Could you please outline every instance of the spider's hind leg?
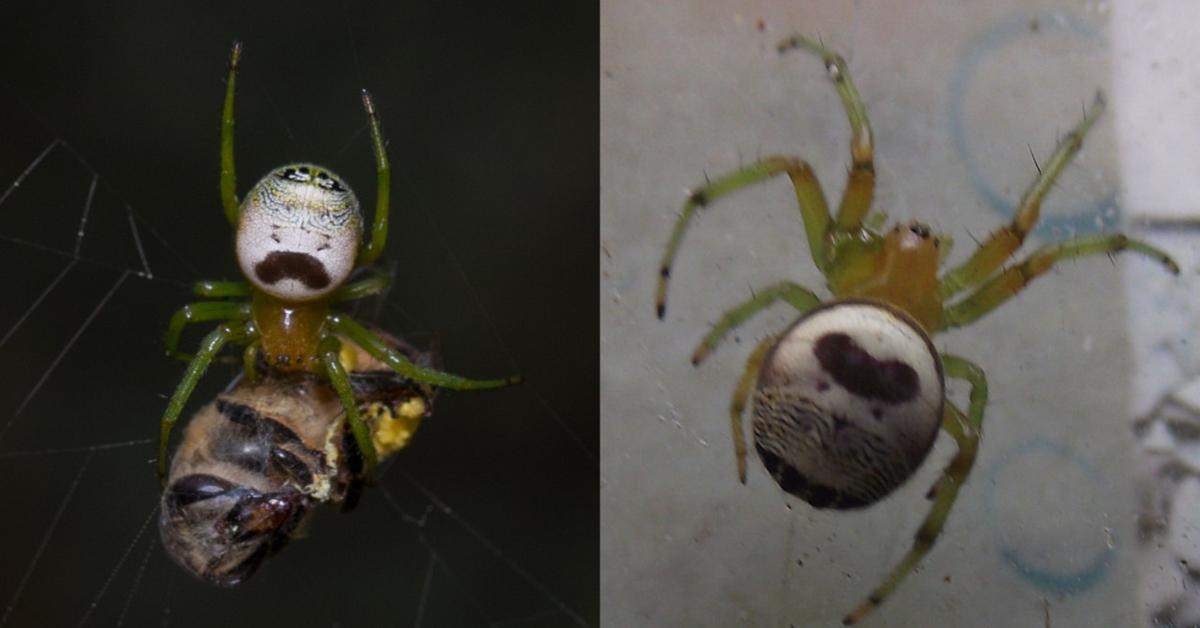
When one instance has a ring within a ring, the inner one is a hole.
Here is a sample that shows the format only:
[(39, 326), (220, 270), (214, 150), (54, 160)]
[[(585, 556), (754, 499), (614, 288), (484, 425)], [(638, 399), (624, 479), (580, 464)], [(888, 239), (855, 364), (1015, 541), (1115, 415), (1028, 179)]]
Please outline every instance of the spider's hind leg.
[(716, 346), (725, 335), (757, 313), (779, 300), (784, 300), (797, 309), (800, 315), (820, 304), (820, 299), (806, 288), (790, 281), (783, 281), (766, 287), (750, 299), (727, 311), (713, 327), (693, 353), (692, 360), (693, 365), (699, 365)]
[(942, 359), (946, 376), (966, 380), (971, 386), (968, 410), (966, 415), (947, 399), (945, 403), (942, 428), (956, 440), (957, 452), (930, 492), (933, 503), (929, 513), (916, 534), (911, 548), (880, 585), (853, 611), (843, 619), (843, 625), (851, 625), (859, 622), (883, 603), (908, 574), (912, 572), (934, 545), (957, 498), (959, 492), (974, 464), (982, 431), (982, 419), (987, 400), (987, 384), (984, 372), (971, 362), (955, 356), (943, 354)]
[(758, 343), (748, 358), (745, 368), (736, 388), (730, 407), (731, 427), (739, 479), (745, 485), (747, 472), (746, 465), (747, 448), (743, 426), (743, 414), (749, 397), (757, 381), (758, 376), (767, 354), (777, 341), (779, 337), (769, 336)]
[(332, 331), (345, 337), (394, 371), (411, 380), (443, 388), (462, 390), (497, 388), (518, 384), (522, 379), (518, 376), (488, 380), (476, 380), (417, 365), (393, 349), (381, 338), (350, 317), (343, 314), (329, 314), (325, 320)]
[(224, 301), (199, 302), (186, 305), (175, 312), (171, 319), (164, 340), (166, 353), (169, 358), (176, 358), (182, 356), (177, 351), (179, 339), (184, 327), (189, 324), (215, 320), (248, 320), (251, 314), (250, 309), (250, 304)]
[(391, 285), (391, 276), (385, 272), (373, 269), (369, 277), (337, 288), (330, 296), (330, 301), (334, 303), (361, 299), (381, 293)]
[(367, 482), (373, 482), (378, 461), (378, 456), (371, 437), (370, 431), (358, 413), (358, 403), (354, 397), (349, 377), (339, 358), (341, 346), (336, 337), (329, 335), (321, 340), (318, 350), (327, 375), (342, 404), (348, 425), (364, 461), (364, 474)]
[(167, 468), (167, 448), (171, 431), (192, 392), (213, 359), (228, 342), (253, 342), (256, 338), (250, 323), (237, 321), (224, 323), (206, 336), (195, 356), (189, 364), (183, 378), (174, 391), (161, 420), (158, 468), (160, 480), (165, 480)]
[(247, 297), (251, 296), (251, 289), (249, 284), (244, 281), (200, 281), (193, 284), (192, 290), (195, 295), (208, 298)]

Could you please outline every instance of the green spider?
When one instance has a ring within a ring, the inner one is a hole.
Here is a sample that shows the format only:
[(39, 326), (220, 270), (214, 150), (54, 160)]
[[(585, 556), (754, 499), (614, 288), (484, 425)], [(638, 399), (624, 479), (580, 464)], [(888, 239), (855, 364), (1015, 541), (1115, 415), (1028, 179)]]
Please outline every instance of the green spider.
[[(1044, 246), (1019, 263), (1004, 266), (1038, 221), (1041, 203), (1105, 107), (1101, 95), (1076, 127), (1060, 141), (1049, 161), (1025, 192), (1010, 224), (992, 233), (965, 263), (937, 275), (950, 243), (917, 221), (880, 233), (864, 222), (871, 208), (875, 180), (872, 133), (867, 114), (842, 57), (815, 42), (796, 35), (778, 44), (781, 53), (800, 47), (822, 58), (843, 104), (850, 125), (852, 166), (837, 214), (833, 217), (809, 164), (792, 156), (772, 156), (710, 181), (689, 193), (661, 261), (656, 305), (659, 318), (664, 316), (671, 268), (687, 226), (697, 209), (747, 186), (787, 173), (794, 188), (813, 261), (824, 276), (833, 298), (825, 303), (807, 288), (786, 280), (757, 291), (755, 296), (727, 311), (699, 344), (691, 360), (698, 366), (729, 331), (778, 300), (797, 308), (801, 316), (784, 332), (763, 339), (751, 353), (734, 393), (730, 414), (739, 479), (746, 482), (746, 447), (741, 418), (752, 389), (754, 444), (765, 467), (782, 488), (818, 508), (849, 509), (869, 507), (907, 480), (928, 455), (940, 427), (956, 441), (957, 453), (927, 495), (933, 504), (908, 553), (843, 623), (857, 623), (881, 604), (932, 548), (976, 459), (987, 398), (987, 383), (982, 369), (963, 358), (936, 352), (929, 335), (972, 323), (1011, 298), (1061, 260), (1128, 250), (1145, 255), (1177, 274), (1179, 266), (1161, 250), (1121, 234), (1095, 235)], [(963, 379), (971, 387), (966, 414), (945, 398), (944, 377)], [(964, 289), (970, 293), (951, 303)]]
[(363, 219), (355, 195), (341, 179), (322, 167), (302, 163), (285, 165), (264, 176), (238, 204), (233, 151), (235, 78), (241, 53), (241, 42), (235, 42), (231, 51), (222, 119), (220, 191), (226, 217), (235, 229), (235, 249), (246, 282), (199, 282), (193, 287), (197, 296), (215, 298), (248, 298), (250, 302), (225, 300), (203, 301), (183, 306), (171, 319), (165, 341), (167, 356), (175, 356), (180, 334), (188, 323), (217, 320), (225, 321), (205, 337), (172, 396), (160, 423), (159, 476), (166, 477), (168, 437), (188, 398), (213, 358), (229, 343), (245, 344), (244, 369), (253, 380), (259, 361), (273, 372), (325, 376), (337, 393), (355, 441), (364, 459), (368, 479), (373, 477), (378, 458), (369, 430), (358, 413), (345, 367), (339, 360), (342, 340), (349, 341), (407, 379), (449, 389), (487, 389), (520, 383), (519, 377), (477, 381), (417, 365), (389, 347), (384, 340), (347, 315), (333, 311), (329, 305), (375, 295), (386, 288), (390, 279), (382, 273), (354, 283), (346, 283), (352, 271), (370, 266), (381, 254), (387, 238), (390, 182), (390, 169), (372, 97), (364, 90), (361, 97), (367, 114), (377, 173), (377, 199), (370, 239), (362, 243)]

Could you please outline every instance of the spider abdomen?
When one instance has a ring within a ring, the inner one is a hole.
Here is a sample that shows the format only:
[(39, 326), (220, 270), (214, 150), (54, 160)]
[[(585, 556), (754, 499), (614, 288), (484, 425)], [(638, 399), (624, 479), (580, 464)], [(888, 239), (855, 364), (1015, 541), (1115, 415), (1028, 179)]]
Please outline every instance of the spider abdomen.
[(779, 339), (763, 363), (755, 391), (753, 428), (756, 448), (765, 467), (782, 488), (818, 508), (851, 509), (877, 502), (905, 481), (928, 455), (941, 424), (944, 384), (940, 360), (924, 330), (905, 313), (874, 301), (845, 300), (828, 303), (799, 318)]
[(314, 164), (291, 164), (279, 168), (262, 178), (247, 194), (240, 208), (235, 243), (237, 257), (244, 276), (258, 289), (284, 301), (305, 302), (322, 298), (344, 283), (354, 268), (362, 231), (362, 218), (357, 199), (347, 185), (331, 172)]

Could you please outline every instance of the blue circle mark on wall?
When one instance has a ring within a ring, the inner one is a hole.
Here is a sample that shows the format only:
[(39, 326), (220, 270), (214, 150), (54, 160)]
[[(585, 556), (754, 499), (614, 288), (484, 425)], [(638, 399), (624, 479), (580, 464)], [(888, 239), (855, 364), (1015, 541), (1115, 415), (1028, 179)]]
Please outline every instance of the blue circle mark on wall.
[(1013, 465), (1028, 464), (1030, 455), (1047, 454), (1061, 462), (1075, 467), (1094, 483), (1096, 490), (1103, 490), (1094, 468), (1064, 445), (1039, 436), (1018, 445), (1001, 456), (1001, 460), (990, 469), (987, 483), (986, 506), (987, 520), (993, 528), (1000, 553), (1006, 563), (1024, 580), (1042, 592), (1060, 596), (1072, 595), (1092, 589), (1109, 575), (1117, 553), (1117, 543), (1110, 533), (1102, 549), (1098, 550), (1094, 556), (1080, 567), (1057, 569), (1051, 566), (1037, 563), (1035, 559), (1004, 539), (1000, 532), (1005, 526), (1021, 524), (1014, 521), (1001, 521), (996, 512), (996, 488), (1001, 482), (1000, 476)]
[[(1038, 33), (1065, 34), (1075, 36), (1102, 46), (1102, 31), (1097, 27), (1067, 13), (1057, 12), (1038, 14), (1019, 13), (1003, 18), (971, 41), (967, 50), (950, 75), (948, 112), (949, 131), (955, 151), (966, 167), (973, 186), (977, 192), (994, 211), (1007, 219), (1011, 219), (1015, 210), (1015, 202), (1004, 196), (988, 177), (975, 154), (968, 145), (964, 107), (970, 85), (977, 75), (982, 62), (1006, 46), (1031, 35), (1031, 24), (1037, 24)], [(1119, 222), (1120, 206), (1114, 191), (1100, 199), (1078, 206), (1058, 215), (1042, 216), (1033, 232), (1043, 238), (1061, 232), (1078, 235), (1100, 232), (1113, 227)], [(1092, 94), (1087, 94), (1084, 101), (1089, 100)]]

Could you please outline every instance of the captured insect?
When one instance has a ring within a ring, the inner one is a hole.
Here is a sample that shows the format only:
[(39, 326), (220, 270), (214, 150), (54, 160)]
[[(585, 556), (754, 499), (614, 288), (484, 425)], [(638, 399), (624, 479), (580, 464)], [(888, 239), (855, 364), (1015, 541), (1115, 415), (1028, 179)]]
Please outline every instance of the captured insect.
[[(881, 233), (866, 220), (873, 201), (875, 179), (872, 132), (865, 108), (841, 56), (806, 38), (794, 36), (779, 43), (779, 53), (801, 48), (821, 57), (841, 99), (851, 130), (851, 168), (836, 216), (832, 215), (810, 165), (792, 156), (771, 156), (714, 179), (689, 193), (669, 240), (660, 266), (656, 305), (659, 318), (664, 316), (671, 268), (685, 232), (696, 210), (745, 187), (786, 173), (793, 185), (814, 265), (822, 272), (833, 298), (823, 303), (812, 291), (785, 280), (757, 291), (754, 297), (728, 310), (703, 338), (691, 359), (698, 366), (727, 334), (761, 310), (782, 299), (801, 313), (788, 330), (757, 343), (733, 394), (730, 416), (739, 480), (746, 482), (746, 446), (741, 417), (753, 391), (753, 435), (760, 460), (779, 486), (817, 508), (852, 509), (871, 506), (905, 482), (926, 458), (941, 427), (956, 441), (957, 453), (927, 495), (933, 504), (909, 551), (862, 603), (842, 620), (847, 625), (859, 622), (883, 602), (932, 548), (972, 467), (979, 444), (987, 394), (985, 372), (964, 358), (935, 351), (930, 334), (968, 325), (997, 308), (1062, 260), (1127, 251), (1143, 254), (1178, 275), (1178, 265), (1160, 249), (1120, 234), (1100, 234), (1047, 245), (1022, 261), (1006, 265), (1038, 221), (1041, 203), (1105, 107), (1100, 94), (1075, 128), (1060, 140), (1049, 161), (1023, 194), (1011, 223), (992, 233), (964, 263), (938, 275), (950, 241), (918, 221), (899, 225)], [(944, 377), (963, 379), (971, 389), (966, 413), (945, 398)]]
[[(347, 511), (355, 506), (364, 481), (363, 457), (345, 420), (347, 415), (336, 392), (323, 380), (311, 374), (277, 373), (268, 369), (256, 380), (240, 377), (213, 402), (202, 408), (188, 424), (172, 464), (161, 503), (160, 534), (165, 548), (176, 562), (204, 580), (223, 586), (234, 586), (248, 579), (268, 556), (281, 549), (303, 530), (304, 522), (315, 506), (328, 503)], [(364, 420), (376, 452), (383, 458), (405, 446), (423, 418), (431, 413), (435, 387), (405, 378), (354, 345), (346, 343), (339, 358), (349, 377), (358, 413)], [(434, 366), (434, 354), (420, 352), (405, 343), (382, 334), (389, 348), (421, 367)]]
[[(430, 403), (431, 388), (490, 389), (519, 383), (520, 377), (474, 380), (440, 371), (433, 363), (330, 307), (334, 304), (379, 294), (391, 280), (381, 272), (347, 284), (354, 270), (365, 270), (382, 254), (388, 231), (390, 168), (374, 103), (368, 92), (361, 93), (376, 165), (377, 193), (374, 220), (369, 237), (363, 242), (363, 219), (355, 195), (342, 179), (323, 167), (304, 163), (285, 165), (265, 175), (238, 203), (233, 149), (235, 80), (242, 48), (236, 41), (231, 50), (221, 126), (220, 193), (226, 217), (235, 230), (235, 253), (245, 281), (198, 282), (193, 288), (196, 295), (216, 299), (188, 304), (173, 314), (166, 336), (166, 355), (173, 357), (186, 324), (218, 320), (222, 323), (205, 337), (169, 401), (161, 422), (158, 475), (166, 479), (169, 433), (206, 368), (228, 343), (243, 344), (244, 380), (200, 413), (180, 450), (164, 500), (161, 524), (168, 549), (186, 566), (209, 580), (231, 584), (245, 577), (270, 548), (289, 535), (313, 501), (345, 502), (345, 458), (361, 458), (363, 480), (372, 481), (380, 457), (397, 449), (405, 431), (382, 416), (364, 417), (360, 405), (377, 400), (354, 381), (367, 377), (364, 358), (349, 359), (361, 352), (393, 376), (383, 400)], [(337, 441), (335, 428), (343, 423), (353, 439), (353, 456)], [(328, 404), (330, 393), (337, 401), (337, 412)]]

